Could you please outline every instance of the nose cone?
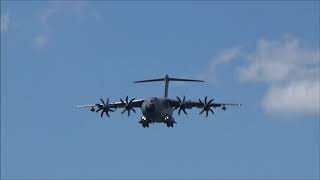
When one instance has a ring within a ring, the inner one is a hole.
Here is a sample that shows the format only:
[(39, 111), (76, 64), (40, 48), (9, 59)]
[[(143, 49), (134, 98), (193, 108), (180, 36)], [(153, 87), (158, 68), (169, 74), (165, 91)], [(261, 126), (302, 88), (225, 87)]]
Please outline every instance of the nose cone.
[(151, 103), (146, 106), (146, 111), (149, 113), (153, 113), (155, 110), (155, 104)]

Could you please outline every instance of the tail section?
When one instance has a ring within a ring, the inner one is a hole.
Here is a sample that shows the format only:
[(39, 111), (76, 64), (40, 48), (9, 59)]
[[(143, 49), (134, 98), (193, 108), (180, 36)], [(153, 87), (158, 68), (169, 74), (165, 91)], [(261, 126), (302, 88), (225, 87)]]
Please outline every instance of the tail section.
[(170, 77), (166, 74), (164, 78), (154, 79), (143, 80), (139, 81), (135, 81), (134, 83), (139, 83), (150, 82), (163, 81), (165, 85), (164, 96), (166, 99), (168, 96), (168, 91), (169, 81), (181, 81), (196, 82), (206, 82), (202, 80), (186, 79), (176, 78), (172, 78)]

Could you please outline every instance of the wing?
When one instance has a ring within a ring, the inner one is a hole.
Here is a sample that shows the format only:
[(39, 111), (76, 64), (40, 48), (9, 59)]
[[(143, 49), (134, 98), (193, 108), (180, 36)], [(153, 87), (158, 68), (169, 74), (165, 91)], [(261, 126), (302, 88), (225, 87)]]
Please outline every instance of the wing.
[[(240, 106), (243, 104), (231, 103), (216, 102), (212, 102), (208, 105), (211, 107), (215, 107), (214, 108), (218, 107), (222, 107), (222, 108), (226, 106)], [(187, 107), (190, 108), (195, 107), (199, 108), (203, 108), (204, 104), (199, 102), (191, 101), (187, 101), (186, 104)]]
[(170, 100), (170, 106), (174, 108), (178, 108), (182, 106), (187, 109), (196, 108), (202, 108), (202, 109), (206, 107), (214, 107), (212, 108), (221, 107), (224, 111), (226, 108), (226, 106), (240, 106), (243, 104), (233, 103), (228, 103), (218, 102), (214, 102), (213, 99), (207, 101), (207, 96), (202, 102), (200, 99), (197, 101), (190, 101), (192, 100), (185, 101), (180, 99), (177, 96), (178, 100)]
[[(126, 106), (126, 102), (122, 100), (122, 101), (108, 103), (109, 108), (116, 108), (114, 109), (121, 108), (125, 108)], [(140, 108), (142, 104), (144, 101), (144, 99), (139, 99), (135, 100), (135, 99), (131, 101), (128, 102), (130, 102), (130, 106), (133, 108)], [(98, 108), (104, 105), (102, 104), (104, 103), (95, 103), (97, 104), (92, 104), (76, 106), (78, 108)]]
[[(131, 101), (130, 102), (130, 106), (133, 108), (140, 108), (141, 106), (144, 101), (144, 99), (140, 99), (136, 100), (135, 99)], [(109, 104), (110, 106), (110, 108), (124, 108), (126, 107), (126, 103), (123, 101), (119, 101), (117, 102), (113, 102)]]
[(109, 103), (109, 99), (106, 100), (108, 101), (104, 101), (104, 100), (100, 98), (101, 103), (92, 104), (88, 105), (76, 106), (79, 108), (91, 108), (89, 109), (93, 112), (97, 112), (101, 111), (101, 116), (102, 118), (104, 113), (109, 117), (110, 117), (109, 112), (113, 112), (118, 108), (123, 108), (122, 115), (126, 110), (128, 114), (129, 117), (130, 115), (131, 109), (134, 113), (136, 112), (134, 108), (140, 108), (142, 104), (144, 101), (143, 99), (137, 100), (134, 98), (130, 100), (128, 99), (128, 95), (125, 100), (120, 99), (120, 101), (118, 102), (113, 102)]

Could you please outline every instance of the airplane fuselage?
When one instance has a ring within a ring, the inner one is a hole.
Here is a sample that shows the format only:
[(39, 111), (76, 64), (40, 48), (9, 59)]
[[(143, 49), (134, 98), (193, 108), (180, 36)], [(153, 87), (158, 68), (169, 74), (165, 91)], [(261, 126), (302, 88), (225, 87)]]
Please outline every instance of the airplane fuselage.
[(171, 106), (170, 108), (170, 102), (168, 98), (164, 98), (150, 97), (152, 98), (147, 98), (143, 103), (141, 107), (142, 114), (144, 114), (141, 117), (141, 123), (145, 122), (146, 123), (165, 123), (170, 124), (175, 123), (174, 119), (172, 115), (174, 110)]

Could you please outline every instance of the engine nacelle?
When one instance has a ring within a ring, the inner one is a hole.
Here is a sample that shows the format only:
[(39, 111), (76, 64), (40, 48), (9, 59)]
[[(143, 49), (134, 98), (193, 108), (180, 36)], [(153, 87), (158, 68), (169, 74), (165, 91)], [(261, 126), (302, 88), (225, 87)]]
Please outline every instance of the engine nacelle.
[(90, 110), (91, 112), (95, 112), (95, 108), (92, 106)]

